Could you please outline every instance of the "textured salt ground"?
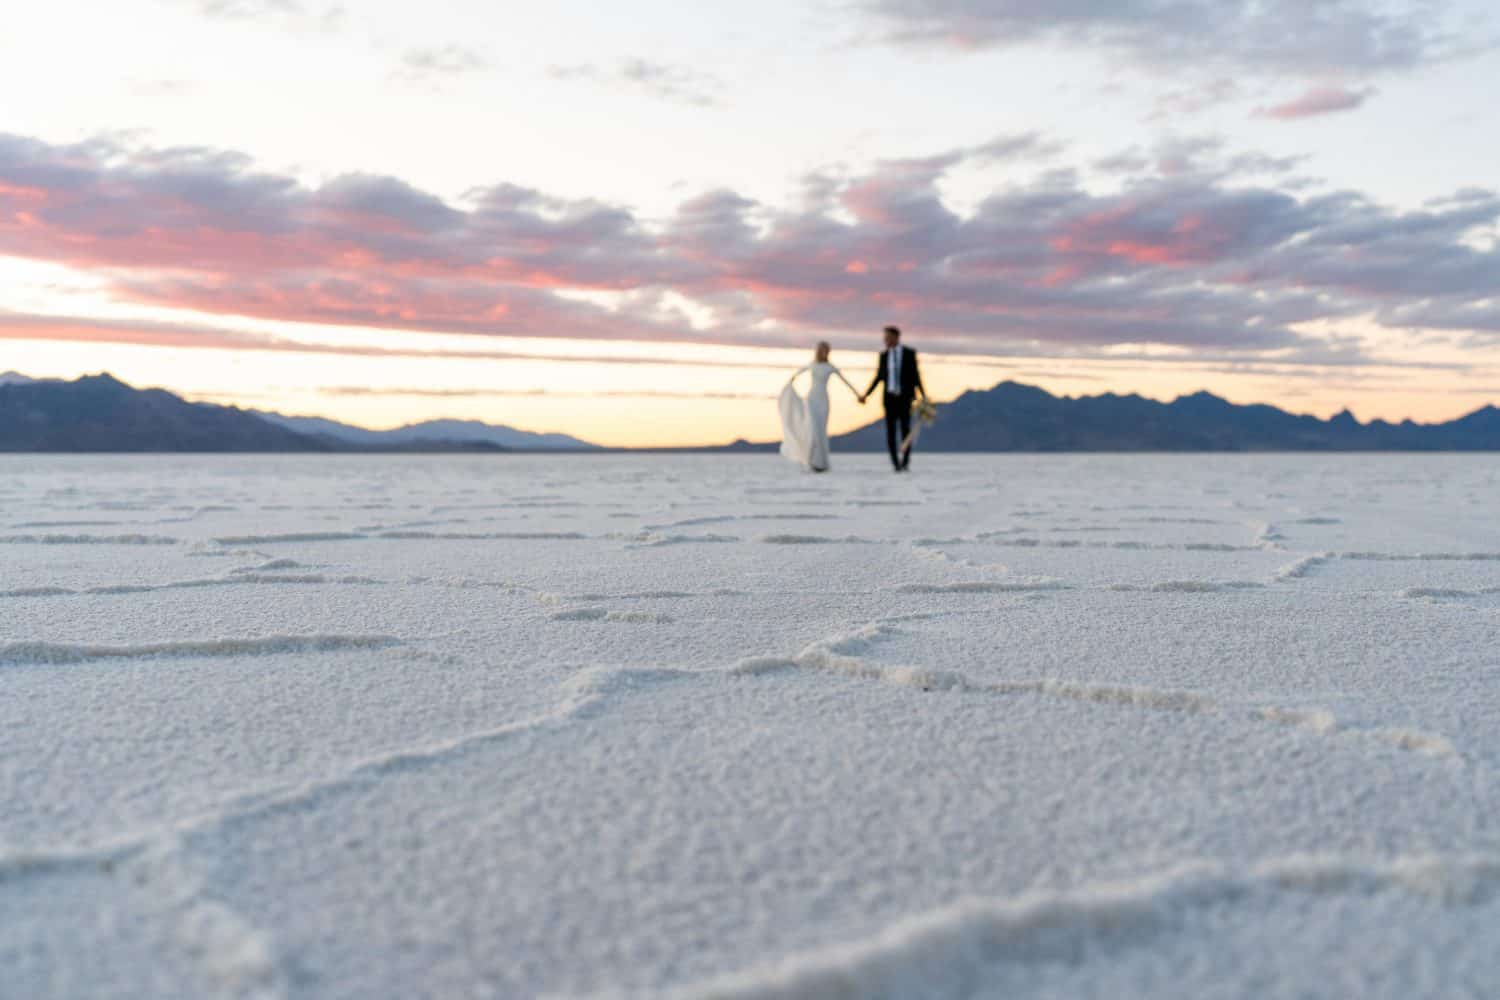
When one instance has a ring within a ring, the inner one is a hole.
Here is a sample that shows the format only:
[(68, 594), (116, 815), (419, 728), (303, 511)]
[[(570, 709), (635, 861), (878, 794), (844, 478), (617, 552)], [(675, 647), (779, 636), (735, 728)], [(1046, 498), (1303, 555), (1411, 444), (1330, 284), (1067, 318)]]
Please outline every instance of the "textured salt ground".
[[(1490, 518), (1500, 470), (1489, 458), (1201, 457), (924, 458), (916, 476), (896, 479), (860, 457), (817, 479), (762, 458), (523, 459), (6, 459), (0, 578), (0, 959), (27, 996), (368, 996), (588, 994), (767, 996), (1212, 995), (1456, 995), (1495, 976), (1497, 706), (1500, 563)], [(162, 536), (153, 546), (98, 540), (125, 531)]]
[[(445, 996), (482, 982), (505, 996), (681, 983), (772, 955), (864, 936), (907, 913), (936, 907), (960, 895), (1007, 895), (1032, 884), (1086, 884), (1191, 857), (1233, 853), (1245, 826), (1267, 831), (1258, 848), (1267, 855), (1323, 852), (1387, 854), (1458, 850), (1471, 840), (1478, 807), (1462, 777), (1442, 764), (1387, 748), (1340, 746), (1290, 731), (1266, 741), (1250, 722), (1122, 711), (1118, 707), (1019, 699), (998, 728), (986, 699), (793, 675), (739, 678), (654, 675), (597, 677), (608, 699), (590, 714), (393, 769), (375, 781), (330, 785), (284, 805), (235, 813), (183, 839), (186, 856), (211, 858), (204, 890), (249, 923), (306, 946), (284, 957), (309, 996)], [(1377, 822), (1349, 829), (1370, 768), (1381, 770), (1387, 807)], [(1061, 769), (1084, 794), (1047, 785), (1043, 776)], [(1019, 855), (1044, 863), (1020, 881), (1010, 860)], [(1224, 762), (1208, 780), (1194, 761), (1205, 754)], [(747, 713), (763, 721), (752, 734), (739, 731)], [(538, 920), (538, 899), (554, 908), (549, 919)], [(321, 844), (317, 851), (286, 851), (288, 844)], [(369, 953), (395, 956), (372, 968)], [(330, 933), (353, 925), (360, 935)]]

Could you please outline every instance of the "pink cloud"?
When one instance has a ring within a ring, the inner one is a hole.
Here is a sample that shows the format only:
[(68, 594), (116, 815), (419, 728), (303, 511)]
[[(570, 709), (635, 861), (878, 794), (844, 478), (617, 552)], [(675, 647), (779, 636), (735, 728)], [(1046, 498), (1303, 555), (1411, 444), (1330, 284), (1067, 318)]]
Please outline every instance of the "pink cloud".
[(1364, 104), (1376, 92), (1373, 87), (1357, 90), (1333, 86), (1320, 86), (1312, 88), (1289, 102), (1257, 109), (1256, 116), (1282, 120), (1294, 120), (1353, 110)]

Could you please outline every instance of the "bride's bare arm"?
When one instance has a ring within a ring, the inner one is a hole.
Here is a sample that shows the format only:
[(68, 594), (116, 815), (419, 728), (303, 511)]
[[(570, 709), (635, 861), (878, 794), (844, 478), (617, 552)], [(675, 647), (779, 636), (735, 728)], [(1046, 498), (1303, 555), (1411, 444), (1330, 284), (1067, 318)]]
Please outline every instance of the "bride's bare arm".
[(790, 376), (787, 383), (789, 386), (797, 377), (811, 369), (811, 365), (807, 365), (799, 369)]
[(860, 396), (859, 392), (849, 381), (842, 372), (842, 371), (835, 366), (834, 372), (856, 397)]

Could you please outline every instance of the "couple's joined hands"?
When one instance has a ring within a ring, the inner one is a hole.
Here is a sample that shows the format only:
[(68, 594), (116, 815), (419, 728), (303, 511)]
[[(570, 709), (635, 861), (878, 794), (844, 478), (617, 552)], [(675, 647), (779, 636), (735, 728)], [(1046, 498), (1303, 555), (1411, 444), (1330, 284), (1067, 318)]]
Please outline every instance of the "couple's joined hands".
[[(868, 394), (857, 394), (857, 399), (860, 404), (866, 404)], [(928, 400), (927, 399), (925, 392), (919, 394), (921, 399), (924, 403)]]

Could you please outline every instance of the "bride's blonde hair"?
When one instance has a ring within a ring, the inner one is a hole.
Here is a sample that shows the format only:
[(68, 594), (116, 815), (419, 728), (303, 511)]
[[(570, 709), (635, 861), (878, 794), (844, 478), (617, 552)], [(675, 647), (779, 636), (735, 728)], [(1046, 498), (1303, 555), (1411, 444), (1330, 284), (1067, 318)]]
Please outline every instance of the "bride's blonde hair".
[(815, 346), (815, 359), (820, 362), (827, 361), (832, 346), (826, 341), (820, 341)]

